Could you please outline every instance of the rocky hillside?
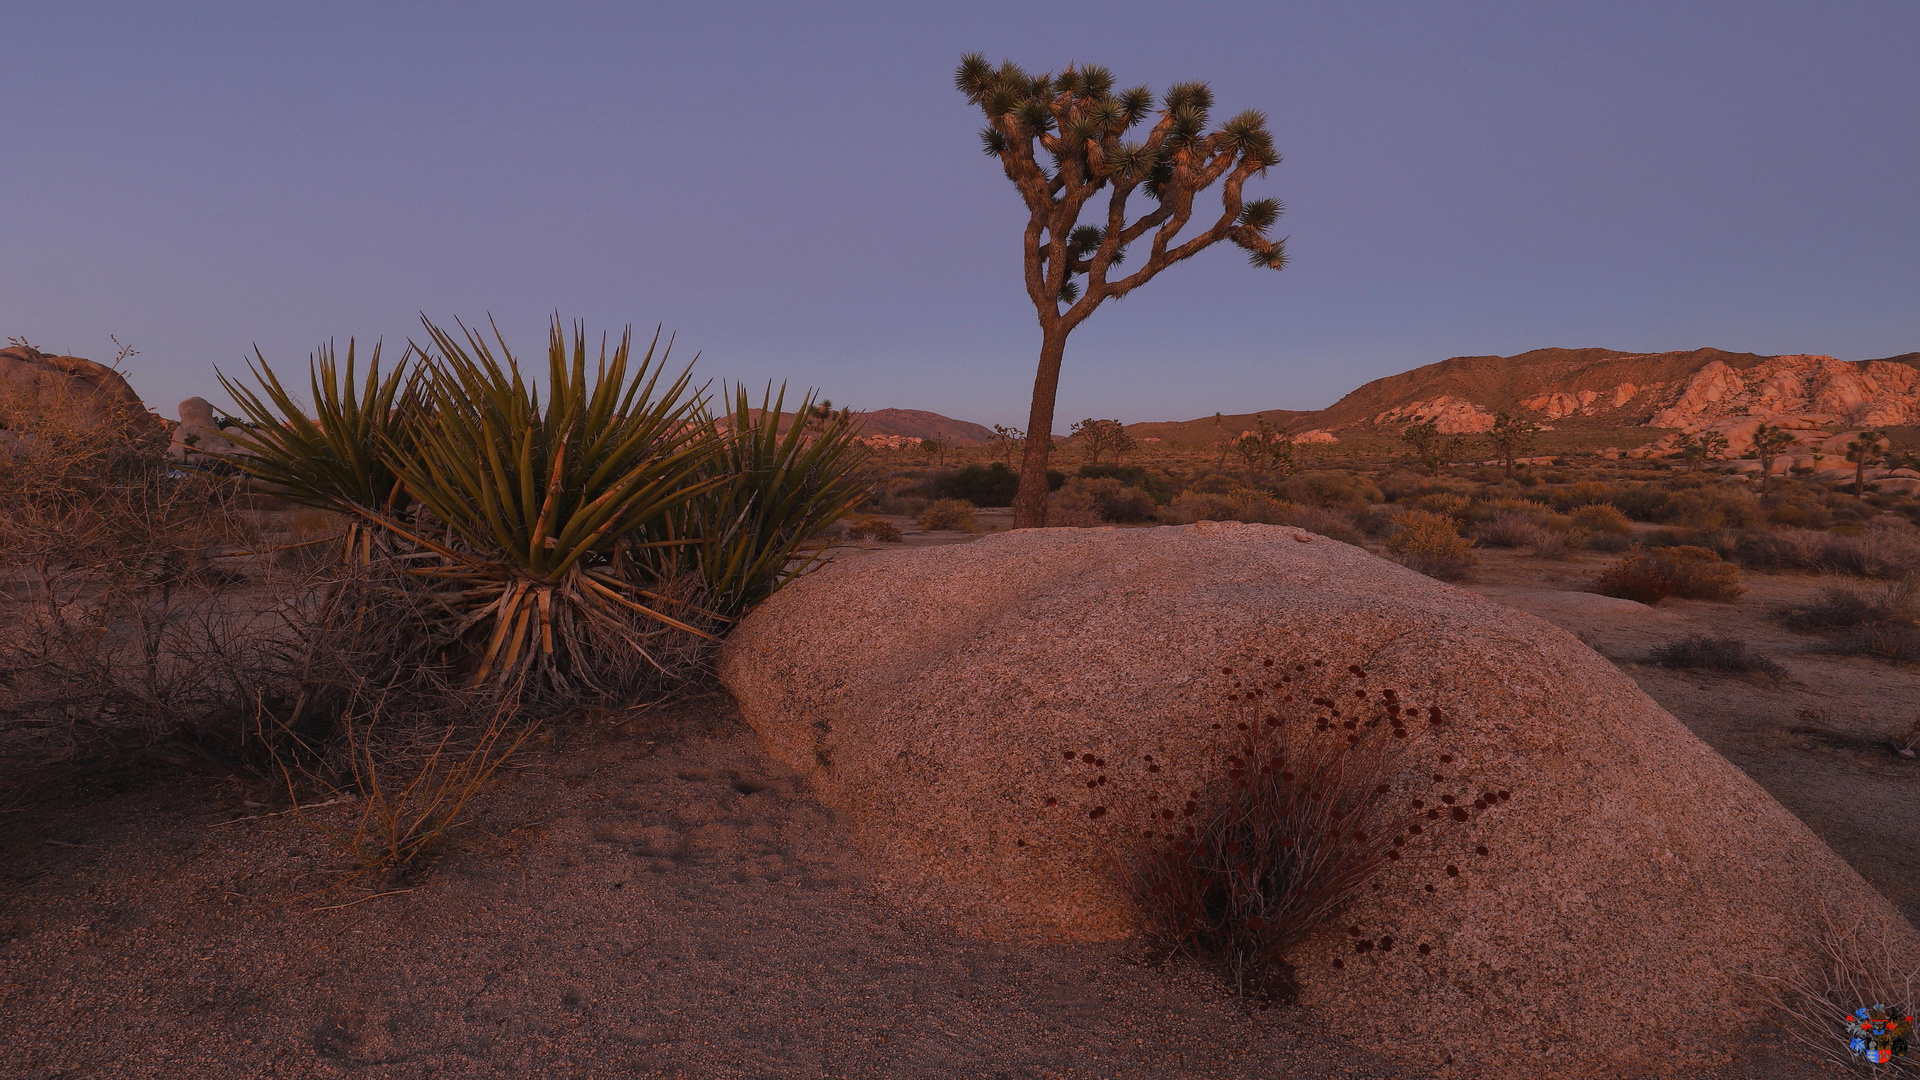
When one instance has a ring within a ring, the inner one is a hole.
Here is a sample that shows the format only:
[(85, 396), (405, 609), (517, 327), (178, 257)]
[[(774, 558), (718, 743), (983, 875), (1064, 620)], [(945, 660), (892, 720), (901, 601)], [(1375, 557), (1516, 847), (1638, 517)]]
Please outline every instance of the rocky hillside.
[(962, 446), (981, 446), (994, 436), (990, 428), (927, 411), (886, 408), (860, 414), (863, 435), (870, 438), (878, 436), (897, 436), (909, 439), (936, 438), (951, 445)]
[(1495, 412), (1507, 411), (1553, 427), (1643, 427), (1689, 431), (1722, 430), (1736, 444), (1750, 440), (1753, 427), (1769, 422), (1799, 428), (1857, 428), (1920, 424), (1920, 352), (1852, 363), (1818, 355), (1765, 356), (1716, 350), (1644, 354), (1598, 349), (1543, 349), (1508, 357), (1457, 357), (1366, 384), (1328, 408), (1315, 412), (1274, 411), (1173, 424), (1134, 424), (1135, 436), (1202, 445), (1237, 435), (1260, 415), (1295, 432), (1338, 432), (1357, 426), (1395, 427), (1431, 419), (1445, 433), (1470, 434), (1491, 428)]

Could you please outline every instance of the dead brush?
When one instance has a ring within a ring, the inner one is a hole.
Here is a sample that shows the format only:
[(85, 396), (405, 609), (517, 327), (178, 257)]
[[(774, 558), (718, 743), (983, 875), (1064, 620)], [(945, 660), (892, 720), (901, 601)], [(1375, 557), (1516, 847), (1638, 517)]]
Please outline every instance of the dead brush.
[[(1108, 863), (1138, 907), (1145, 941), (1162, 956), (1193, 958), (1219, 969), (1237, 997), (1268, 1003), (1294, 1000), (1296, 950), (1397, 863), (1428, 864), (1456, 878), (1468, 856), (1489, 854), (1484, 844), (1457, 852), (1442, 850), (1441, 835), (1511, 797), (1506, 790), (1436, 794), (1439, 778), (1413, 780), (1415, 758), (1431, 754), (1443, 768), (1455, 760), (1434, 745), (1447, 720), (1437, 706), (1422, 711), (1400, 701), (1394, 689), (1369, 690), (1363, 669), (1350, 667), (1343, 678), (1322, 679), (1303, 664), (1289, 672), (1268, 660), (1239, 674), (1222, 669), (1232, 682), (1220, 723), (1213, 724), (1201, 781), (1190, 792), (1168, 792), (1154, 777), (1172, 762), (1147, 755), (1138, 796), (1118, 798)], [(1355, 953), (1392, 953), (1393, 937), (1352, 942)], [(1095, 754), (1081, 754), (1080, 762), (1104, 773), (1107, 764)], [(1407, 942), (1421, 956), (1434, 947), (1428, 942)], [(1087, 811), (1096, 822), (1109, 813), (1103, 804)], [(1088, 784), (1096, 793), (1109, 782), (1103, 774)]]
[(1853, 1074), (1878, 1078), (1920, 1077), (1920, 1055), (1910, 1051), (1884, 1064), (1869, 1063), (1851, 1053), (1848, 1023), (1858, 1009), (1884, 1004), (1895, 1017), (1912, 1017), (1920, 1007), (1920, 971), (1907, 967), (1894, 949), (1896, 927), (1883, 920), (1861, 916), (1843, 924), (1823, 900), (1816, 932), (1816, 967), (1777, 977), (1748, 972), (1746, 977), (1776, 1011), (1775, 1023), (1795, 1042), (1823, 1063)]
[[(463, 814), (507, 761), (519, 752), (540, 726), (537, 722), (517, 722), (511, 698), (493, 701), (477, 731), (457, 740), (459, 725), (449, 723), (424, 754), (413, 747), (382, 746), (377, 728), (390, 718), (384, 699), (354, 704), (342, 719), (342, 740), (349, 757), (358, 813), (351, 828), (336, 827), (297, 809), (298, 816), (335, 850), (353, 860), (355, 867), (341, 884), (371, 873), (402, 877), (439, 852), (452, 832), (468, 822)], [(298, 808), (298, 791), (291, 772), (283, 775)]]

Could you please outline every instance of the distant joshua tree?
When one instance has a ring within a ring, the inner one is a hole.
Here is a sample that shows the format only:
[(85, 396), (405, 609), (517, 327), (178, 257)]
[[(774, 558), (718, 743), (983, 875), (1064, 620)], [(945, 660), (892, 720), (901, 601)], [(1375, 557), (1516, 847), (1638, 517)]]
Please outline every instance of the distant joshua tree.
[(1753, 434), (1754, 448), (1761, 467), (1761, 496), (1765, 498), (1769, 491), (1771, 467), (1774, 458), (1794, 445), (1795, 437), (1790, 430), (1782, 426), (1761, 424)]
[(838, 419), (851, 417), (852, 410), (848, 406), (835, 410), (831, 399), (823, 399), (806, 410), (805, 425), (808, 432), (817, 433), (827, 430)]
[(1249, 469), (1258, 468), (1263, 464), (1283, 474), (1292, 473), (1294, 466), (1294, 445), (1292, 435), (1286, 431), (1274, 428), (1263, 416), (1256, 416), (1257, 430), (1243, 434), (1233, 442), (1233, 448), (1241, 454)]
[(1004, 447), (1006, 452), (1006, 463), (1010, 465), (1014, 446), (1025, 441), (1025, 432), (1020, 429), (996, 424), (993, 428), (994, 435), (993, 439)]
[(1437, 476), (1446, 459), (1450, 444), (1441, 434), (1434, 419), (1411, 425), (1403, 430), (1400, 437), (1412, 450), (1430, 476)]
[(1686, 462), (1689, 472), (1693, 471), (1704, 461), (1718, 460), (1727, 451), (1729, 444), (1726, 435), (1715, 431), (1705, 431), (1697, 435), (1685, 433), (1679, 434), (1674, 445)]
[(1486, 432), (1484, 437), (1504, 466), (1504, 475), (1507, 480), (1514, 480), (1516, 458), (1527, 454), (1533, 447), (1539, 428), (1533, 421), (1503, 412), (1496, 412), (1494, 426)]
[(1136, 442), (1119, 421), (1110, 419), (1095, 419), (1089, 418), (1073, 425), (1069, 434), (1078, 438), (1082, 446), (1089, 456), (1090, 464), (1098, 465), (1102, 454), (1111, 452), (1117, 465), (1122, 454), (1137, 448)]
[(1847, 443), (1846, 459), (1856, 464), (1854, 487), (1855, 499), (1863, 499), (1865, 469), (1870, 461), (1886, 452), (1888, 444), (1887, 433), (1880, 429), (1870, 429), (1861, 432), (1857, 437)]
[[(1145, 86), (1114, 92), (1114, 75), (1105, 67), (1070, 65), (1058, 74), (1030, 74), (1008, 61), (996, 68), (978, 53), (964, 56), (955, 74), (956, 86), (988, 119), (981, 136), (986, 153), (998, 159), (1024, 201), (1029, 216), (1022, 245), (1026, 286), (1043, 334), (1028, 431), (1051, 432), (1061, 364), (1068, 335), (1107, 300), (1125, 295), (1173, 265), (1224, 239), (1244, 249), (1255, 267), (1279, 269), (1287, 265), (1284, 242), (1265, 235), (1283, 210), (1274, 198), (1243, 202), (1243, 184), (1280, 162), (1263, 114), (1248, 109), (1208, 133), (1213, 94), (1204, 82), (1171, 85), (1159, 102), (1158, 119), (1138, 143), (1121, 137), (1156, 111), (1153, 93)], [(1048, 499), (1048, 440), (1032, 438), (1026, 444), (1015, 508), (1015, 527), (1043, 527)], [(1195, 197), (1220, 182), (1222, 212), (1205, 230), (1174, 243), (1193, 215)], [(1131, 274), (1110, 279), (1132, 245), (1145, 239), (1150, 251)], [(1138, 189), (1153, 205), (1128, 221), (1128, 201)], [(1103, 191), (1107, 205), (1092, 210), (1096, 224), (1079, 224), (1082, 211)]]

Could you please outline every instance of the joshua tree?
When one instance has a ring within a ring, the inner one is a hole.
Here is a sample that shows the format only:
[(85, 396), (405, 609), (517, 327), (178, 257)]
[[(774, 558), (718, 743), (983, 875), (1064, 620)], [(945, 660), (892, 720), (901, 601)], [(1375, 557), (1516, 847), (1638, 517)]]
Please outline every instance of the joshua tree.
[[(1068, 335), (1107, 300), (1126, 295), (1173, 265), (1224, 239), (1247, 251), (1253, 266), (1280, 270), (1287, 263), (1283, 241), (1265, 235), (1283, 210), (1274, 198), (1243, 202), (1243, 185), (1281, 161), (1261, 112), (1243, 111), (1209, 134), (1207, 130), (1214, 95), (1204, 82), (1171, 85), (1159, 102), (1158, 117), (1139, 143), (1121, 137), (1157, 110), (1147, 86), (1114, 92), (1112, 72), (1102, 66), (1070, 66), (1058, 74), (1031, 75), (1009, 61), (996, 68), (978, 54), (967, 54), (955, 74), (956, 86), (988, 119), (981, 141), (1019, 191), (1029, 214), (1022, 245), (1027, 293), (1037, 312), (1042, 338), (1028, 430), (1041, 435), (1051, 431), (1061, 364)], [(1015, 527), (1043, 526), (1047, 501), (1048, 442), (1034, 437), (1026, 445), (1015, 507)], [(1192, 218), (1196, 195), (1220, 182), (1222, 212), (1207, 228), (1176, 244), (1176, 239)], [(1131, 274), (1111, 279), (1132, 244), (1145, 239), (1150, 249)], [(1153, 206), (1128, 221), (1128, 201), (1138, 189)], [(1103, 191), (1107, 202), (1093, 211), (1097, 223), (1079, 224), (1082, 211)]]
[(1294, 466), (1294, 446), (1291, 434), (1275, 428), (1261, 416), (1256, 416), (1258, 431), (1243, 433), (1232, 445), (1244, 458), (1249, 469), (1255, 468), (1264, 460), (1268, 466), (1282, 473), (1290, 473)]
[(1771, 467), (1774, 457), (1794, 445), (1795, 437), (1791, 431), (1781, 426), (1761, 424), (1753, 434), (1754, 448), (1761, 466), (1761, 494), (1763, 498), (1769, 493)]
[(1098, 465), (1102, 453), (1111, 452), (1117, 464), (1121, 455), (1137, 447), (1135, 441), (1118, 420), (1089, 418), (1073, 425), (1070, 433), (1079, 438), (1083, 447), (1089, 455), (1091, 464)]
[(1441, 467), (1445, 462), (1447, 441), (1443, 439), (1435, 421), (1429, 420), (1408, 426), (1399, 436), (1410, 447), (1431, 476), (1437, 476)]
[(1865, 470), (1869, 461), (1883, 454), (1887, 448), (1887, 433), (1880, 429), (1869, 429), (1862, 432), (1847, 444), (1846, 459), (1856, 464), (1854, 487), (1855, 499), (1863, 499)]
[(1514, 480), (1516, 458), (1525, 454), (1532, 449), (1535, 437), (1539, 429), (1537, 424), (1527, 419), (1513, 416), (1505, 412), (1496, 412), (1494, 425), (1484, 436), (1503, 464), (1505, 479)]
[(1689, 472), (1694, 471), (1703, 461), (1716, 460), (1728, 449), (1728, 440), (1724, 434), (1714, 431), (1706, 431), (1698, 434), (1680, 433), (1674, 441), (1674, 448), (1686, 463)]
[(836, 421), (843, 419), (850, 420), (852, 415), (850, 407), (835, 409), (830, 399), (823, 399), (807, 409), (804, 415), (806, 431), (810, 434), (822, 432), (833, 426)]
[(934, 460), (936, 465), (943, 464), (945, 455), (948, 448), (948, 444), (937, 436), (928, 436), (922, 438), (918, 446), (921, 452)]
[(1024, 442), (1025, 432), (1020, 429), (996, 424), (993, 428), (994, 436), (994, 441), (1001, 443), (1006, 451), (1007, 464), (1010, 465), (1013, 448), (1016, 443)]

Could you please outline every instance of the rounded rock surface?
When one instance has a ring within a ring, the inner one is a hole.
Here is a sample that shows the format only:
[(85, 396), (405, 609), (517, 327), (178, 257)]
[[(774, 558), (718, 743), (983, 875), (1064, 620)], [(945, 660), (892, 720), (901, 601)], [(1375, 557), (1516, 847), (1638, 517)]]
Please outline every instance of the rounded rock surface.
[[(1355, 548), (1291, 528), (1204, 522), (1177, 528), (1014, 531), (966, 545), (887, 552), (835, 563), (781, 591), (737, 626), (721, 652), (720, 675), (773, 757), (806, 775), (820, 798), (839, 809), (888, 890), (982, 936), (1089, 940), (1122, 937), (1135, 928), (1134, 910), (1102, 869), (1103, 838), (1092, 809), (1120, 799), (1150, 753), (1176, 787), (1202, 775), (1191, 765), (1227, 706), (1221, 669), (1269, 660), (1307, 672), (1363, 671), (1361, 687), (1451, 719), (1418, 753), (1454, 759), (1442, 768), (1410, 756), (1394, 787), (1403, 797), (1426, 782), (1471, 793), (1495, 785), (1512, 796), (1475, 816), (1462, 854), (1453, 873), (1396, 862), (1350, 911), (1295, 950), (1304, 1002), (1421, 1057), (1512, 1063), (1517, 1075), (1620, 1076), (1684, 1071), (1701, 1046), (1734, 1038), (1758, 1017), (1742, 971), (1777, 974), (1806, 967), (1820, 907), (1889, 924), (1898, 951), (1920, 964), (1920, 934), (1800, 822), (1576, 638), (1543, 621), (1420, 576)], [(1432, 946), (1355, 954), (1346, 930)]]

